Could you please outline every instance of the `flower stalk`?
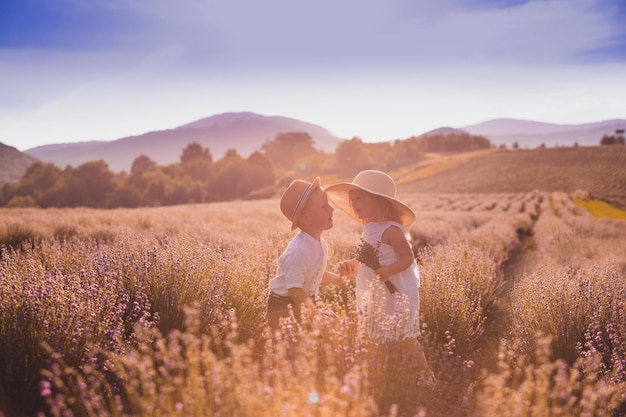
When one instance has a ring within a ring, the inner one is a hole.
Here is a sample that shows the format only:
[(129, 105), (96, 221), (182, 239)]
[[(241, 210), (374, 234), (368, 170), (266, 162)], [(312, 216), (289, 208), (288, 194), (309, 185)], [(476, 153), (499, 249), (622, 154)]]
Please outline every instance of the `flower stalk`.
[[(361, 263), (375, 271), (381, 267), (379, 260), (379, 252), (377, 247), (375, 247), (361, 238), (360, 242), (355, 248), (355, 258)], [(383, 281), (385, 285), (392, 294), (398, 291), (394, 284), (389, 280)]]

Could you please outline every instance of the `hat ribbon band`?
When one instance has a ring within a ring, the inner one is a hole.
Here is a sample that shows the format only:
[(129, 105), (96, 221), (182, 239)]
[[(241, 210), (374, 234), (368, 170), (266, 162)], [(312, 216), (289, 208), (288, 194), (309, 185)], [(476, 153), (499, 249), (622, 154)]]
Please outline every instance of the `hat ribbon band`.
[(291, 221), (293, 222), (295, 218), (295, 216), (303, 202), (307, 195), (308, 195), (309, 191), (313, 184), (312, 183), (307, 186), (307, 187), (302, 194), (298, 202), (295, 207), (291, 217)]

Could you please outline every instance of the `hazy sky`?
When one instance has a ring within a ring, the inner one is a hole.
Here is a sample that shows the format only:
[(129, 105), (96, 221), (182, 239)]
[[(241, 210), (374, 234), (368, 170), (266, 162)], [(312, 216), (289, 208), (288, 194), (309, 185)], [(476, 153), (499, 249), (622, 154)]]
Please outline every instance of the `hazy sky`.
[(559, 123), (583, 123), (626, 117), (626, 2), (619, 0), (312, 0), (5, 0), (0, 3), (0, 142), (24, 150), (44, 144), (94, 140), (110, 140), (154, 130), (168, 129), (223, 112), (244, 111), (291, 117), (323, 126), (344, 139), (358, 136), (367, 141), (402, 139), (444, 126), (459, 127), (504, 117)]

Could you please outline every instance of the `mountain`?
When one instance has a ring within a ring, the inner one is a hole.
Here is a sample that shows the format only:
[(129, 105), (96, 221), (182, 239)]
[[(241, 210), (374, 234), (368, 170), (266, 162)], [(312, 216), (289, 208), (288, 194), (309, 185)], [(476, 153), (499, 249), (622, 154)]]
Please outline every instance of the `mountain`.
[(468, 134), (469, 132), (459, 129), (448, 127), (441, 127), (436, 129), (435, 129), (422, 134), (421, 136), (446, 135), (459, 134)]
[(616, 119), (584, 124), (557, 124), (515, 119), (494, 119), (481, 123), (460, 128), (472, 134), (486, 136), (495, 146), (504, 145), (511, 147), (516, 141), (520, 148), (535, 148), (544, 143), (547, 147), (566, 146), (572, 146), (576, 143), (582, 146), (597, 146), (604, 135), (614, 135), (616, 130), (626, 128), (626, 119)]
[(47, 145), (29, 149), (24, 151), (30, 155), (63, 168), (68, 165), (76, 167), (86, 162), (101, 159), (107, 162), (112, 171), (129, 171), (133, 161), (138, 155), (145, 154), (161, 166), (179, 162), (182, 151), (189, 143), (196, 142), (209, 149), (214, 159), (221, 159), (228, 149), (235, 149), (240, 155), (245, 157), (261, 147), (265, 141), (274, 139), (278, 133), (299, 132), (306, 132), (312, 137), (316, 148), (332, 153), (341, 140), (322, 127), (294, 119), (278, 116), (265, 116), (249, 112), (225, 113), (198, 120), (173, 129), (149, 132), (141, 135), (127, 137), (112, 141), (101, 141)]
[[(338, 144), (343, 140), (333, 135), (325, 128), (299, 120), (278, 116), (265, 116), (249, 112), (233, 112), (220, 114), (198, 120), (173, 129), (149, 132), (141, 135), (127, 137), (112, 141), (98, 141), (47, 145), (29, 149), (25, 151), (30, 156), (46, 162), (51, 162), (62, 168), (68, 165), (76, 167), (83, 163), (99, 159), (105, 160), (112, 171), (129, 171), (134, 159), (143, 153), (161, 165), (179, 162), (182, 151), (189, 143), (196, 142), (209, 149), (216, 160), (221, 158), (228, 149), (234, 149), (244, 157), (261, 148), (265, 141), (274, 139), (278, 133), (297, 132), (306, 132), (310, 134), (317, 148), (329, 152), (334, 152)], [(495, 146), (504, 145), (511, 148), (516, 141), (521, 149), (533, 149), (543, 144), (549, 147), (581, 145), (586, 146), (598, 146), (603, 135), (613, 135), (617, 129), (626, 129), (626, 119), (618, 119), (586, 124), (556, 124), (514, 119), (496, 119), (460, 128), (443, 127), (427, 132), (423, 136), (466, 132), (473, 135), (480, 135), (489, 139)]]
[(13, 183), (18, 181), (23, 175), (31, 164), (39, 160), (10, 146), (0, 143), (0, 184)]

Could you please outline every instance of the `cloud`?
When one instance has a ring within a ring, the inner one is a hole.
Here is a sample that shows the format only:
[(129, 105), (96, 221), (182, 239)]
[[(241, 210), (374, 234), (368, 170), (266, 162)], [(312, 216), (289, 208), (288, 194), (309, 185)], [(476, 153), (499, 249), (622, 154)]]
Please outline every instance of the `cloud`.
[(157, 1), (149, 8), (151, 29), (155, 37), (154, 45), (176, 45), (181, 51), (179, 58), (187, 64), (205, 66), (209, 69), (228, 68), (236, 70), (263, 71), (375, 71), (382, 68), (439, 68), (451, 65), (551, 65), (623, 59), (625, 54), (619, 48), (623, 43), (625, 30), (615, 16), (617, 6), (605, 0), (492, 0), (476, 1), (460, 0), (420, 1), (396, 0), (340, 1), (320, 0), (316, 2), (301, 3), (285, 0), (269, 0), (262, 2), (235, 0), (225, 2), (199, 3), (182, 0), (180, 7), (173, 7), (171, 2)]
[(620, 114), (625, 92), (620, 81), (626, 61), (626, 2), (611, 0), (321, 0), (301, 3), (290, 0), (9, 0), (0, 3), (0, 136), (30, 138), (45, 124), (44, 140), (56, 132), (54, 138), (93, 138), (95, 125), (98, 137), (109, 139), (150, 129), (167, 128), (223, 111), (249, 111), (300, 118), (351, 135), (407, 137), (443, 125), (471, 124), (492, 117), (522, 117), (563, 123), (570, 117), (587, 120)]
[(391, 38), (403, 40), (404, 49), (412, 56), (430, 66), (436, 66), (452, 64), (479, 66), (483, 65), (550, 66), (576, 63), (588, 51), (600, 47), (618, 29), (610, 21), (604, 9), (589, 7), (592, 2), (575, 0), (512, 2), (492, 2), (468, 8), (467, 2), (447, 0), (446, 4), (453, 3), (458, 6), (432, 11), (428, 14), (404, 20)]
[(161, 49), (179, 51), (170, 61), (170, 65), (197, 67), (204, 70), (247, 69), (251, 71), (336, 70), (361, 70), (402, 65), (413, 66), (440, 66), (471, 63), (550, 64), (562, 62), (621, 59), (626, 57), (621, 47), (626, 41), (626, 29), (616, 15), (626, 16), (626, 7), (615, 1), (601, 0), (428, 0), (319, 0), (315, 2), (295, 2), (288, 0), (266, 0), (262, 2), (247, 0), (212, 1), (178, 0), (92, 0), (88, 2), (76, 0), (14, 0), (3, 6), (0, 22), (0, 48), (41, 50), (48, 49), (83, 52), (128, 50), (135, 52), (139, 62), (145, 56), (162, 54)]

